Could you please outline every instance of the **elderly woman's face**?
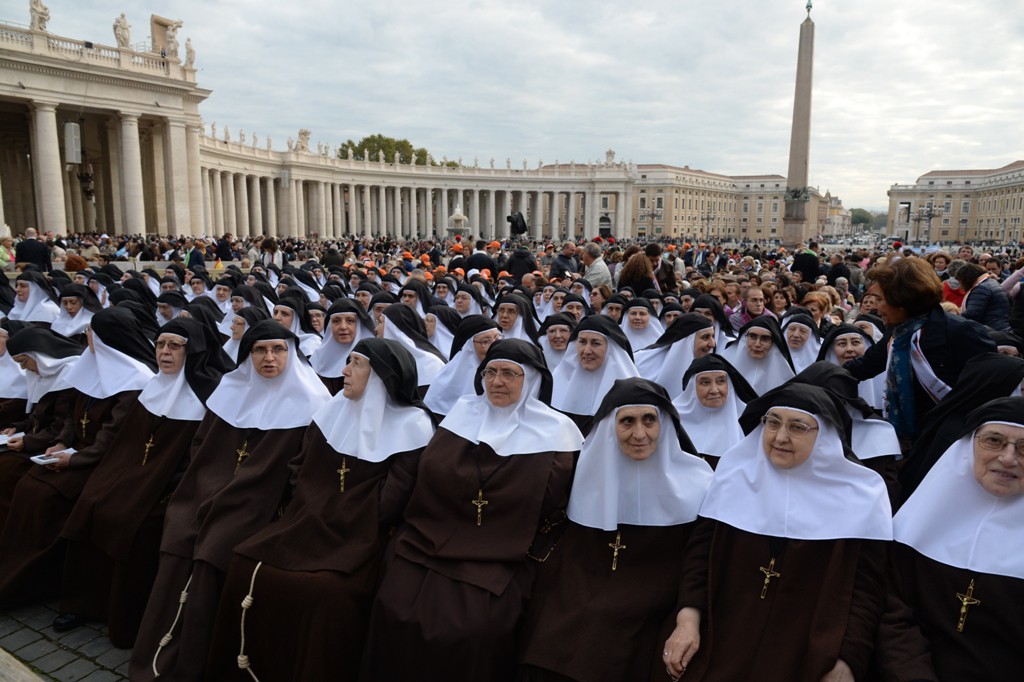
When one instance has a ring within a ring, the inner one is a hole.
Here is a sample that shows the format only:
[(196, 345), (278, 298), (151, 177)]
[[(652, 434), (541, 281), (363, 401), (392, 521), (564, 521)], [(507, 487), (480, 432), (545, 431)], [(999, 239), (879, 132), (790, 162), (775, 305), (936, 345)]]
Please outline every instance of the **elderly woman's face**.
[(621, 450), (625, 456), (636, 461), (646, 460), (654, 453), (659, 439), (661, 426), (658, 410), (654, 406), (646, 405), (621, 407), (616, 413), (615, 420), (616, 436)]
[(617, 322), (621, 319), (623, 307), (621, 304), (613, 303), (608, 303), (602, 312)]
[(294, 310), (289, 307), (281, 305), (274, 306), (273, 319), (277, 321), (287, 329), (291, 329), (295, 314)]
[(608, 341), (602, 334), (593, 332), (584, 331), (579, 334), (576, 341), (578, 354), (581, 367), (588, 371), (594, 371), (600, 368), (605, 360), (608, 346)]
[(833, 349), (837, 360), (840, 365), (863, 355), (866, 350), (866, 345), (862, 336), (858, 334), (843, 334), (836, 339), (833, 345)]
[(344, 396), (350, 400), (356, 400), (360, 398), (365, 391), (371, 371), (371, 366), (368, 358), (356, 353), (352, 353), (349, 357), (349, 360), (342, 372), (344, 380), (343, 391)]
[(786, 327), (785, 335), (789, 348), (793, 350), (799, 350), (805, 345), (809, 338), (810, 334), (810, 329), (804, 325), (794, 322)]
[(487, 365), (483, 372), (483, 383), (488, 400), (494, 407), (505, 407), (513, 405), (519, 401), (524, 387), (525, 375), (522, 368), (514, 362), (499, 360), (494, 360)]
[(28, 282), (24, 281), (15, 281), (15, 287), (16, 297), (17, 301), (24, 303), (29, 300), (31, 290)]
[(61, 299), (61, 305), (68, 314), (69, 316), (73, 317), (82, 309), (83, 305), (82, 299), (74, 296), (68, 296)]
[(728, 374), (723, 371), (712, 371), (699, 373), (695, 379), (696, 383), (695, 387), (698, 400), (704, 407), (715, 409), (723, 407), (729, 393)]
[(998, 497), (1010, 497), (1021, 493), (1024, 489), (1024, 427), (1005, 424), (989, 423), (979, 428), (974, 437), (974, 455), (973, 474), (979, 485), (992, 495)]
[(646, 308), (637, 306), (629, 308), (627, 315), (627, 320), (631, 328), (635, 330), (641, 330), (646, 329), (650, 321), (650, 313)]
[(818, 424), (812, 416), (801, 411), (778, 407), (772, 407), (765, 416), (762, 440), (764, 450), (770, 462), (778, 469), (789, 469), (799, 466), (809, 459), (817, 437)]

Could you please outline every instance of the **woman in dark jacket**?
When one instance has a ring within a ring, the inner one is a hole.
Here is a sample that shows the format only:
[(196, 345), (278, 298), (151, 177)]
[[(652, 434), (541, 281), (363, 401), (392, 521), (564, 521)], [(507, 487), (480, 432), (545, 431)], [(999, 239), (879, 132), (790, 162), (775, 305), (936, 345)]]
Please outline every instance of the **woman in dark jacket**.
[(958, 279), (963, 290), (967, 291), (961, 309), (962, 316), (980, 323), (996, 331), (1011, 331), (1009, 320), (1010, 310), (1009, 299), (997, 280), (978, 265), (972, 263), (964, 266), (958, 273)]

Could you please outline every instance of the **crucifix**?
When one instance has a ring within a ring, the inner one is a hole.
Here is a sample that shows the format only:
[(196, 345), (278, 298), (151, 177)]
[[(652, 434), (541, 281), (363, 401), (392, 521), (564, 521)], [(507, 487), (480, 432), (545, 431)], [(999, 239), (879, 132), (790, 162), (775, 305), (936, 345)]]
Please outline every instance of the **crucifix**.
[(478, 490), (478, 495), (475, 500), (471, 500), (471, 504), (477, 508), (477, 515), (476, 524), (479, 528), (482, 524), (482, 513), (483, 507), (489, 504), (489, 501), (483, 498), (483, 491), (482, 488)]
[(145, 444), (144, 456), (142, 461), (142, 465), (145, 466), (147, 463), (149, 453), (154, 444), (154, 437), (151, 433), (148, 440)]
[(974, 585), (975, 581), (972, 578), (965, 594), (957, 593), (956, 596), (961, 603), (957, 628), (958, 633), (963, 631), (969, 607), (975, 605), (980, 605), (981, 601), (973, 597)]
[(236, 462), (235, 473), (236, 473), (243, 462), (248, 458), (250, 454), (247, 450), (247, 441), (244, 441), (240, 450), (236, 450), (238, 457)]
[(345, 490), (345, 477), (347, 472), (352, 470), (346, 466), (347, 458), (343, 457), (343, 460), (340, 468), (336, 471), (339, 475), (339, 492), (343, 493)]
[(766, 593), (772, 578), (778, 578), (782, 575), (774, 570), (775, 558), (772, 557), (767, 568), (765, 567), (759, 567), (759, 569), (765, 576), (762, 590), (760, 595), (760, 599), (765, 599)]
[(84, 439), (86, 436), (86, 427), (88, 423), (90, 423), (87, 412), (83, 414), (83, 415), (80, 421), (82, 432), (82, 438)]
[(613, 554), (611, 568), (612, 571), (616, 571), (617, 567), (617, 561), (620, 550), (624, 550), (628, 546), (621, 544), (621, 532), (617, 531), (614, 543), (608, 543), (608, 547), (613, 548)]

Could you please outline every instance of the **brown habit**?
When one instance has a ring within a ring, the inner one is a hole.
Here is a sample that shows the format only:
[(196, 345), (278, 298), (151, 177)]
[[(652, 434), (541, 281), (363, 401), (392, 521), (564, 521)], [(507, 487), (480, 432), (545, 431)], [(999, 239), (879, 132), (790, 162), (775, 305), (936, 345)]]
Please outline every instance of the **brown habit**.
[[(544, 451), (506, 457), (498, 456), (487, 444), (474, 444), (440, 427), (420, 458), (417, 482), (405, 514), (407, 524), (399, 530), (390, 549), (381, 586), (374, 602), (364, 666), (364, 680), (420, 680), (428, 670), (432, 679), (501, 681), (514, 679), (518, 627), (531, 589), (535, 563), (527, 555), (540, 523), (566, 504), (573, 453)], [(486, 500), (479, 515), (473, 500)]]

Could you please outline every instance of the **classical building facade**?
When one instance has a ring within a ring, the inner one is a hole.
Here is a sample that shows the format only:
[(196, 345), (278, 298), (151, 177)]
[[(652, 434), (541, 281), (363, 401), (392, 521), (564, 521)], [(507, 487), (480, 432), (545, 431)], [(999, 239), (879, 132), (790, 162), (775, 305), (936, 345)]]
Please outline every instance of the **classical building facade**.
[[(732, 176), (664, 165), (636, 165), (618, 160), (610, 149), (604, 159), (585, 163), (499, 162), (408, 164), (385, 158), (355, 160), (348, 150), (310, 142), (311, 132), (303, 129), (280, 150), (270, 140), (202, 122), (198, 107), (211, 93), (197, 85), (192, 44), (179, 45), (177, 34), (182, 22), (151, 16), (149, 41), (132, 44), (126, 16), (114, 20), (114, 47), (52, 35), (33, 0), (30, 25), (0, 24), (0, 219), (18, 233), (31, 225), (55, 233), (101, 230), (114, 233), (218, 234), (334, 237), (342, 235), (420, 237), (446, 233), (450, 215), (461, 208), (473, 233), (491, 239), (509, 235), (508, 214), (518, 210), (527, 218), (532, 238), (657, 236), (715, 240), (780, 239), (787, 181), (780, 175)], [(811, 188), (808, 210), (819, 222), (810, 221), (805, 239), (818, 234), (829, 220), (829, 203)]]
[(962, 241), (987, 241), (1005, 244), (1021, 242), (1024, 238), (1024, 160), (1019, 160), (997, 169), (983, 170), (934, 170), (923, 175), (913, 184), (893, 184), (888, 191), (889, 201), (888, 234), (906, 241), (946, 242)]

